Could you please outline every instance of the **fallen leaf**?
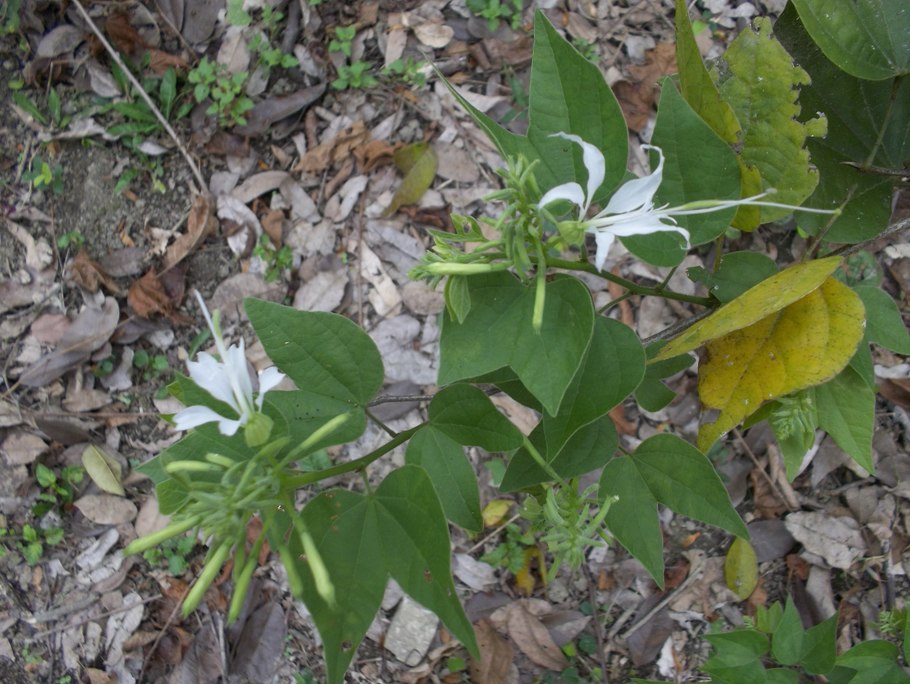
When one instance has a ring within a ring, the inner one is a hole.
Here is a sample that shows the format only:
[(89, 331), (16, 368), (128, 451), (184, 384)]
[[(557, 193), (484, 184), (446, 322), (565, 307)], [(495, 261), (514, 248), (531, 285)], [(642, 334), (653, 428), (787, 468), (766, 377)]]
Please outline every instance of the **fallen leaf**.
[(209, 195), (199, 194), (194, 197), (192, 206), (187, 219), (187, 230), (177, 238), (173, 244), (168, 247), (164, 257), (164, 270), (170, 269), (195, 250), (197, 246), (216, 230), (217, 224)]
[(73, 282), (88, 291), (94, 293), (102, 286), (111, 294), (119, 295), (123, 293), (117, 284), (97, 261), (92, 260), (84, 249), (80, 249), (69, 268), (69, 275)]
[(724, 569), (724, 575), (727, 586), (742, 600), (746, 599), (753, 593), (758, 581), (758, 565), (755, 551), (747, 540), (740, 538), (736, 538), (730, 547), (725, 558)]
[(86, 40), (87, 35), (85, 31), (70, 24), (61, 24), (44, 35), (39, 42), (35, 52), (37, 58), (54, 58), (71, 52)]
[(168, 295), (154, 270), (150, 270), (130, 286), (127, 297), (128, 304), (141, 318), (150, 319), (157, 315), (170, 316), (174, 311), (174, 303)]
[(553, 641), (547, 629), (537, 616), (528, 611), (524, 602), (516, 602), (507, 607), (507, 627), (510, 638), (527, 657), (537, 665), (555, 671), (561, 671), (568, 666), (568, 662), (563, 654)]
[(81, 459), (86, 472), (96, 485), (104, 491), (119, 496), (124, 496), (125, 492), (121, 483), (122, 479), (122, 467), (120, 463), (103, 449), (94, 445), (90, 445), (83, 451)]
[(131, 24), (129, 15), (122, 11), (115, 11), (108, 16), (104, 23), (104, 30), (117, 50), (127, 55), (132, 55), (138, 51), (150, 47)]
[(451, 41), (454, 36), (454, 29), (446, 24), (432, 22), (429, 22), (413, 27), (413, 31), (419, 42), (428, 47), (439, 49), (446, 47)]
[(404, 177), (388, 208), (382, 213), (381, 217), (387, 217), (395, 213), (400, 206), (416, 204), (431, 185), (436, 175), (437, 163), (436, 153), (427, 142), (418, 142), (404, 146), (395, 152), (394, 159), (397, 167), (404, 173)]
[(135, 504), (125, 498), (108, 494), (87, 495), (74, 502), (74, 506), (88, 519), (98, 524), (115, 525), (134, 520), (138, 512)]
[(481, 619), (474, 625), (477, 642), (480, 653), (480, 660), (471, 659), (469, 670), (472, 682), (479, 684), (505, 684), (513, 664), (514, 650), (511, 644), (500, 636), (488, 619)]
[(295, 172), (320, 173), (336, 162), (346, 159), (357, 148), (369, 140), (370, 134), (362, 120), (359, 120), (339, 133), (331, 139), (320, 144), (308, 151), (292, 169)]
[(326, 84), (322, 83), (298, 91), (291, 94), (268, 98), (258, 103), (245, 115), (247, 123), (234, 129), (239, 136), (253, 137), (265, 133), (271, 125), (300, 111), (319, 99), (326, 89)]
[(24, 430), (16, 430), (7, 435), (0, 447), (0, 453), (4, 458), (4, 462), (9, 465), (26, 465), (33, 462), (43, 453), (47, 450), (48, 446), (40, 437)]
[(506, 518), (514, 502), (504, 499), (494, 499), (487, 503), (482, 512), (482, 517), (485, 527), (491, 527), (501, 524)]
[(807, 512), (799, 511), (790, 514), (784, 520), (787, 530), (810, 552), (823, 558), (831, 567), (846, 570), (866, 553), (866, 546), (859, 524), (851, 517), (835, 517), (824, 512), (812, 511)]

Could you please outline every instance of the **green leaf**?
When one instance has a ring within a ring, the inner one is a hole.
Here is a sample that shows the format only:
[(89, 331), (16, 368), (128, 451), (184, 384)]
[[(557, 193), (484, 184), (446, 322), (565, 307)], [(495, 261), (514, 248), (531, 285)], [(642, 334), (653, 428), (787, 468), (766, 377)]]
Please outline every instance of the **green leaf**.
[[(341, 684), (346, 670), (381, 603), (388, 576), (384, 561), (376, 508), (372, 501), (360, 494), (342, 490), (332, 490), (321, 494), (309, 502), (300, 514), (303, 527), (312, 539), (312, 548), (306, 553), (295, 530), (291, 529), (289, 556), (299, 560), (294, 564), (302, 582), (302, 598), (311, 614), (323, 641), (328, 681), (333, 684)], [(326, 593), (324, 581), (318, 583), (316, 577), (327, 578), (332, 591)], [(273, 534), (272, 542), (283, 543), (284, 534)], [(286, 525), (279, 529), (283, 532), (291, 526)]]
[(566, 392), (558, 414), (554, 416), (544, 416), (542, 424), (546, 440), (546, 450), (550, 461), (556, 456), (573, 434), (602, 416), (625, 399), (641, 383), (645, 368), (645, 354), (637, 335), (627, 326), (618, 321), (597, 316), (591, 342), (580, 367)]
[(762, 656), (768, 652), (768, 641), (766, 636), (754, 630), (745, 629), (721, 634), (707, 634), (704, 638), (714, 646), (715, 651), (702, 668), (706, 672), (721, 679), (721, 681), (739, 684), (766, 684), (766, 673), (761, 661)]
[(741, 127), (733, 110), (727, 102), (722, 98), (701, 57), (700, 51), (694, 37), (688, 13), (688, 3), (684, 0), (676, 0), (675, 18), (676, 26), (676, 53), (682, 94), (691, 107), (723, 140), (732, 145), (738, 143)]
[[(306, 449), (297, 453), (298, 460), (327, 447), (354, 441), (365, 431), (366, 419), (364, 411), (359, 408), (351, 409), (350, 405), (342, 400), (323, 397), (299, 390), (293, 391), (273, 391), (266, 394), (263, 411), (274, 420), (279, 415), (281, 419), (273, 426), (272, 437), (287, 434), (289, 443), (284, 452), (296, 449), (317, 431), (332, 421), (336, 421), (337, 427), (308, 445)], [(347, 415), (346, 419), (339, 417)]]
[(611, 459), (604, 468), (599, 481), (599, 495), (620, 497), (609, 508), (605, 521), (610, 532), (629, 553), (639, 560), (660, 588), (664, 586), (663, 538), (657, 512), (657, 501), (630, 456)]
[(745, 526), (731, 504), (725, 489), (711, 463), (703, 454), (686, 442), (672, 435), (662, 434), (650, 438), (641, 444), (633, 455), (613, 459), (604, 467), (599, 484), (600, 496), (616, 495), (620, 499), (611, 505), (606, 518), (607, 525), (622, 545), (641, 562), (659, 585), (663, 583), (663, 547), (656, 504), (661, 503), (679, 513), (723, 528), (742, 538), (749, 537)]
[[(810, 164), (805, 142), (808, 136), (818, 137), (825, 134), (825, 121), (820, 117), (803, 123), (796, 120), (801, 108), (797, 103), (798, 86), (809, 83), (809, 76), (804, 70), (793, 65), (791, 57), (771, 34), (771, 21), (764, 17), (756, 20), (757, 32), (750, 29), (742, 31), (730, 46), (724, 56), (731, 76), (719, 85), (722, 96), (733, 108), (744, 131), (741, 156), (745, 163), (759, 169), (764, 189), (773, 188), (778, 192), (770, 199), (775, 202), (798, 206), (812, 193), (818, 182), (818, 174)], [(762, 207), (760, 223), (765, 223), (787, 216), (791, 210)]]
[(430, 477), (448, 519), (466, 530), (478, 533), (483, 527), (477, 481), (471, 464), (465, 456), (463, 446), (435, 427), (429, 426), (418, 431), (409, 441), (405, 457), (406, 463), (422, 467)]
[(793, 0), (802, 22), (814, 41), (834, 64), (854, 77), (870, 80), (882, 80), (910, 73), (910, 15), (905, 0), (855, 0), (851, 2), (832, 3), (825, 0)]
[(803, 651), (800, 658), (803, 666), (810, 674), (826, 675), (835, 667), (836, 647), (837, 616), (835, 615), (807, 630), (803, 639)]
[(505, 416), (498, 411), (484, 392), (472, 385), (458, 383), (445, 388), (436, 394), (430, 404), (428, 411), (430, 425), (460, 444), (468, 446), (478, 446), (490, 452), (507, 451), (518, 448), (523, 440), (523, 435)]
[[(844, 162), (864, 166), (871, 163), (885, 168), (899, 169), (910, 155), (910, 137), (906, 133), (910, 126), (910, 79), (871, 81), (854, 78), (833, 65), (810, 38), (791, 2), (775, 25), (775, 32), (790, 53), (810, 75), (813, 84), (801, 88), (800, 101), (805, 112), (824, 112), (828, 121), (828, 137), (808, 142), (813, 161), (820, 171), (821, 183), (806, 205), (826, 209), (841, 207), (843, 212), (832, 224), (825, 237), (829, 241), (856, 243), (875, 236), (886, 226), (891, 213), (890, 202), (893, 179), (862, 172)], [(797, 216), (800, 227), (815, 235), (832, 220), (829, 216), (801, 213)]]
[(165, 72), (161, 80), (159, 88), (159, 95), (162, 113), (166, 119), (169, 119), (177, 95), (176, 82), (176, 70), (170, 66)]
[(382, 385), (384, 372), (379, 352), (371, 338), (353, 322), (339, 315), (321, 312), (304, 312), (262, 300), (246, 299), (243, 306), (266, 352), (273, 362), (295, 382), (300, 391), (319, 397), (341, 400), (355, 406), (364, 406), (375, 394)]
[(422, 468), (407, 465), (394, 471), (380, 484), (375, 494), (378, 530), (385, 564), (389, 572), (406, 593), (439, 616), (453, 634), (464, 644), (476, 659), (480, 656), (473, 627), (464, 612), (455, 589), (451, 571), (451, 550), (445, 515), (429, 477)]
[(592, 301), (587, 289), (579, 280), (567, 277), (556, 279), (546, 284), (546, 302), (543, 324), (539, 333), (535, 332), (531, 324), (535, 297), (535, 286), (527, 287), (507, 273), (500, 272), (470, 278), (469, 287), (473, 304), (470, 312), (461, 325), (446, 315), (441, 330), (439, 383), (444, 385), (482, 375), (507, 366), (511, 367), (525, 386), (539, 399), (548, 413), (556, 415), (564, 395), (583, 359), (593, 331), (594, 315)]
[[(655, 197), (655, 205), (677, 206), (693, 201), (709, 199), (723, 200), (740, 198), (740, 174), (736, 156), (727, 143), (705, 123), (680, 94), (670, 79), (663, 79), (657, 118), (651, 143), (662, 149), (666, 157), (661, 184)], [(690, 232), (692, 246), (706, 244), (724, 233), (736, 212), (735, 208), (694, 216), (682, 216), (677, 219), (679, 225)], [(652, 151), (651, 162), (656, 165), (657, 155)], [(696, 167), (699, 173), (691, 172)]]
[(609, 191), (620, 183), (625, 175), (628, 144), (626, 127), (619, 105), (596, 65), (588, 61), (560, 36), (543, 14), (539, 10), (535, 15), (534, 38), (529, 97), (529, 125), (526, 137), (511, 133), (474, 107), (453, 86), (449, 86), (453, 95), (494, 143), (504, 158), (522, 155), (530, 161), (540, 160), (535, 175), (541, 190), (545, 191), (558, 184), (574, 180), (584, 186), (588, 176), (577, 145), (549, 137), (555, 132), (565, 132), (583, 135), (585, 141), (595, 145), (604, 153), (606, 161), (605, 180), (595, 200), (602, 203), (609, 195)]
[(877, 287), (864, 285), (860, 285), (853, 288), (863, 301), (866, 312), (866, 335), (868, 340), (899, 354), (910, 355), (910, 335), (894, 300), (886, 293)]
[(872, 439), (874, 424), (875, 393), (853, 367), (847, 366), (840, 374), (826, 383), (815, 388), (816, 402), (820, 427), (826, 431), (845, 452), (870, 473), (874, 472), (872, 457)]
[(459, 323), (463, 323), (471, 307), (471, 302), (467, 276), (449, 276), (446, 280), (444, 294), (446, 306), (449, 317), (455, 320)]
[(778, 270), (774, 261), (766, 255), (758, 252), (737, 251), (724, 254), (716, 271), (712, 273), (701, 267), (694, 267), (687, 269), (687, 275), (691, 280), (704, 284), (715, 298), (723, 304), (731, 301), (760, 282), (774, 275)]
[[(665, 385), (662, 380), (676, 374), (692, 365), (694, 358), (686, 353), (665, 360), (647, 364), (644, 377), (635, 391), (635, 399), (644, 410), (654, 412), (661, 410), (675, 398), (676, 394)], [(647, 348), (649, 356), (654, 357), (662, 343), (654, 343)]]
[[(897, 662), (898, 649), (895, 644), (881, 640), (869, 640), (858, 644), (836, 659), (837, 666), (829, 678), (831, 682), (848, 681), (852, 684), (906, 684), (910, 682), (910, 678)], [(856, 674), (848, 679), (840, 679), (842, 669), (854, 670)]]
[(735, 538), (725, 557), (724, 572), (725, 580), (729, 589), (735, 593), (740, 600), (746, 600), (754, 591), (758, 581), (758, 568), (756, 552), (749, 542), (741, 538)]
[(804, 653), (804, 632), (801, 619), (792, 598), (788, 596), (782, 616), (772, 634), (771, 651), (774, 658), (782, 665), (795, 665), (803, 659)]
[[(610, 416), (603, 416), (577, 430), (559, 450), (551, 453), (546, 450), (542, 422), (537, 426), (529, 438), (533, 446), (558, 475), (564, 479), (580, 476), (602, 466), (606, 463), (618, 446), (618, 436), (614, 425)], [(553, 480), (551, 476), (542, 468), (526, 449), (522, 448), (513, 455), (500, 485), (500, 489), (505, 492), (517, 490)]]

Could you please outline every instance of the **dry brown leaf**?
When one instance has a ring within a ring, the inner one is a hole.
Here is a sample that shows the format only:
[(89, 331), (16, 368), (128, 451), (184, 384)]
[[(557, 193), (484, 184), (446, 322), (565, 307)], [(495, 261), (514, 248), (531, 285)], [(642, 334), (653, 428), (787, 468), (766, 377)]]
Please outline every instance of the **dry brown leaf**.
[(0, 452), (4, 457), (6, 465), (25, 465), (33, 462), (43, 453), (47, 450), (48, 446), (40, 437), (24, 430), (15, 430), (8, 435), (0, 446)]
[(168, 295), (154, 270), (150, 270), (131, 285), (127, 297), (128, 305), (142, 318), (149, 319), (157, 315), (170, 316), (174, 311), (174, 303)]
[(129, 14), (119, 11), (110, 14), (104, 22), (104, 30), (118, 51), (131, 56), (138, 51), (150, 47), (138, 32), (130, 23)]
[(43, 314), (36, 319), (30, 326), (30, 332), (32, 336), (42, 344), (49, 345), (53, 345), (57, 344), (71, 324), (70, 320), (64, 314)]
[(283, 225), (285, 217), (283, 211), (278, 209), (271, 209), (260, 220), (263, 230), (269, 238), (274, 247), (279, 248), (283, 243)]
[(555, 671), (561, 671), (568, 666), (568, 662), (563, 654), (553, 641), (547, 629), (540, 619), (528, 610), (523, 602), (516, 602), (507, 607), (508, 612), (507, 627), (510, 638), (527, 657), (537, 665)]
[(620, 80), (612, 86), (621, 107), (628, 126), (631, 130), (639, 132), (644, 129), (652, 113), (656, 95), (655, 86), (662, 77), (676, 72), (675, 44), (662, 43), (645, 53), (646, 62), (642, 65), (633, 65), (629, 67), (631, 81)]
[(115, 525), (133, 520), (137, 514), (137, 508), (132, 502), (125, 498), (107, 494), (87, 495), (74, 502), (74, 506), (88, 519), (99, 524)]
[(295, 92), (287, 95), (268, 98), (258, 103), (245, 115), (247, 123), (234, 129), (239, 136), (253, 137), (265, 133), (271, 125), (297, 113), (319, 99), (325, 91), (326, 83), (321, 83)]
[(500, 636), (490, 622), (486, 619), (481, 619), (474, 626), (481, 657), (479, 661), (472, 658), (469, 667), (471, 681), (477, 684), (504, 684), (511, 669), (514, 655), (514, 650), (511, 644)]
[(77, 254), (70, 266), (70, 278), (76, 284), (90, 292), (96, 293), (102, 285), (110, 294), (121, 295), (122, 291), (113, 279), (107, 274), (99, 263), (91, 259), (85, 250), (81, 249)]
[(773, 519), (778, 518), (785, 513), (788, 509), (786, 505), (778, 495), (777, 491), (773, 488), (759, 469), (753, 469), (750, 473), (750, 480), (752, 484), (755, 509), (757, 517), (765, 519)]
[(184, 69), (188, 67), (186, 60), (179, 55), (174, 55), (164, 51), (154, 48), (148, 49), (149, 59), (149, 68), (157, 75), (163, 75), (169, 68)]
[(292, 170), (296, 172), (320, 173), (336, 162), (346, 159), (356, 149), (367, 142), (370, 138), (370, 134), (362, 120), (359, 120), (328, 141), (323, 142), (307, 152)]
[(164, 270), (170, 269), (195, 250), (197, 246), (217, 229), (217, 221), (214, 215), (214, 209), (208, 195), (200, 194), (194, 198), (192, 207), (188, 216), (186, 232), (179, 236), (172, 245), (168, 247), (164, 257)]
[(623, 435), (635, 435), (637, 432), (637, 424), (626, 419), (623, 404), (619, 404), (609, 411), (609, 415), (618, 432)]

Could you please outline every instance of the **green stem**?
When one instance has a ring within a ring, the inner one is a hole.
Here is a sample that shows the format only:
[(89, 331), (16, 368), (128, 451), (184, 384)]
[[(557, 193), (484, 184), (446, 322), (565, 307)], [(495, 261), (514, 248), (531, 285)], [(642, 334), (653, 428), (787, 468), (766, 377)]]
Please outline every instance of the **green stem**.
[(523, 437), (523, 446), (528, 452), (539, 466), (551, 477), (551, 479), (563, 486), (568, 486), (565, 482), (555, 470), (543, 457), (530, 441), (528, 437)]
[(586, 261), (579, 261), (554, 258), (547, 258), (546, 263), (548, 267), (584, 272), (592, 274), (619, 285), (625, 288), (635, 295), (654, 296), (710, 307), (714, 306), (715, 302), (709, 298), (696, 296), (663, 289), (659, 286), (655, 287), (643, 286), (621, 277), (615, 275), (607, 271), (600, 271), (592, 264)]
[(323, 470), (295, 475), (283, 478), (282, 488), (286, 490), (294, 490), (322, 480), (362, 469), (409, 439), (427, 423), (421, 424), (399, 433), (387, 443), (367, 454), (350, 462), (339, 464)]

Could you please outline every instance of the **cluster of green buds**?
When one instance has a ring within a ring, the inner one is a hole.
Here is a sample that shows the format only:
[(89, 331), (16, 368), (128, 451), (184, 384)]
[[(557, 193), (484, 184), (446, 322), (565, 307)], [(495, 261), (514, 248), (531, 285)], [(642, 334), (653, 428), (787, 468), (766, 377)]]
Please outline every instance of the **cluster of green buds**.
[(496, 171), (503, 178), (503, 188), (486, 196), (485, 202), (503, 202), (504, 208), (496, 217), (482, 217), (478, 220), (472, 217), (453, 215), (454, 232), (430, 231), (435, 244), (409, 274), (411, 278), (428, 280), (434, 286), (444, 277), (455, 278), (511, 269), (522, 281), (529, 281), (534, 274), (537, 286), (533, 323), (535, 330), (539, 330), (543, 317), (546, 253), (560, 237), (557, 233), (547, 237), (544, 220), (537, 203), (541, 195), (534, 173), (537, 163), (519, 157), (508, 159), (505, 167)]
[(546, 532), (541, 538), (554, 560), (547, 573), (547, 581), (554, 579), (563, 563), (574, 570), (581, 566), (589, 549), (608, 544), (611, 540), (604, 525), (604, 521), (611, 505), (619, 497), (608, 497), (601, 501), (597, 497), (598, 484), (593, 484), (580, 492), (576, 479), (562, 485), (547, 485), (539, 496), (528, 496), (522, 507), (522, 516), (530, 521), (533, 529)]

